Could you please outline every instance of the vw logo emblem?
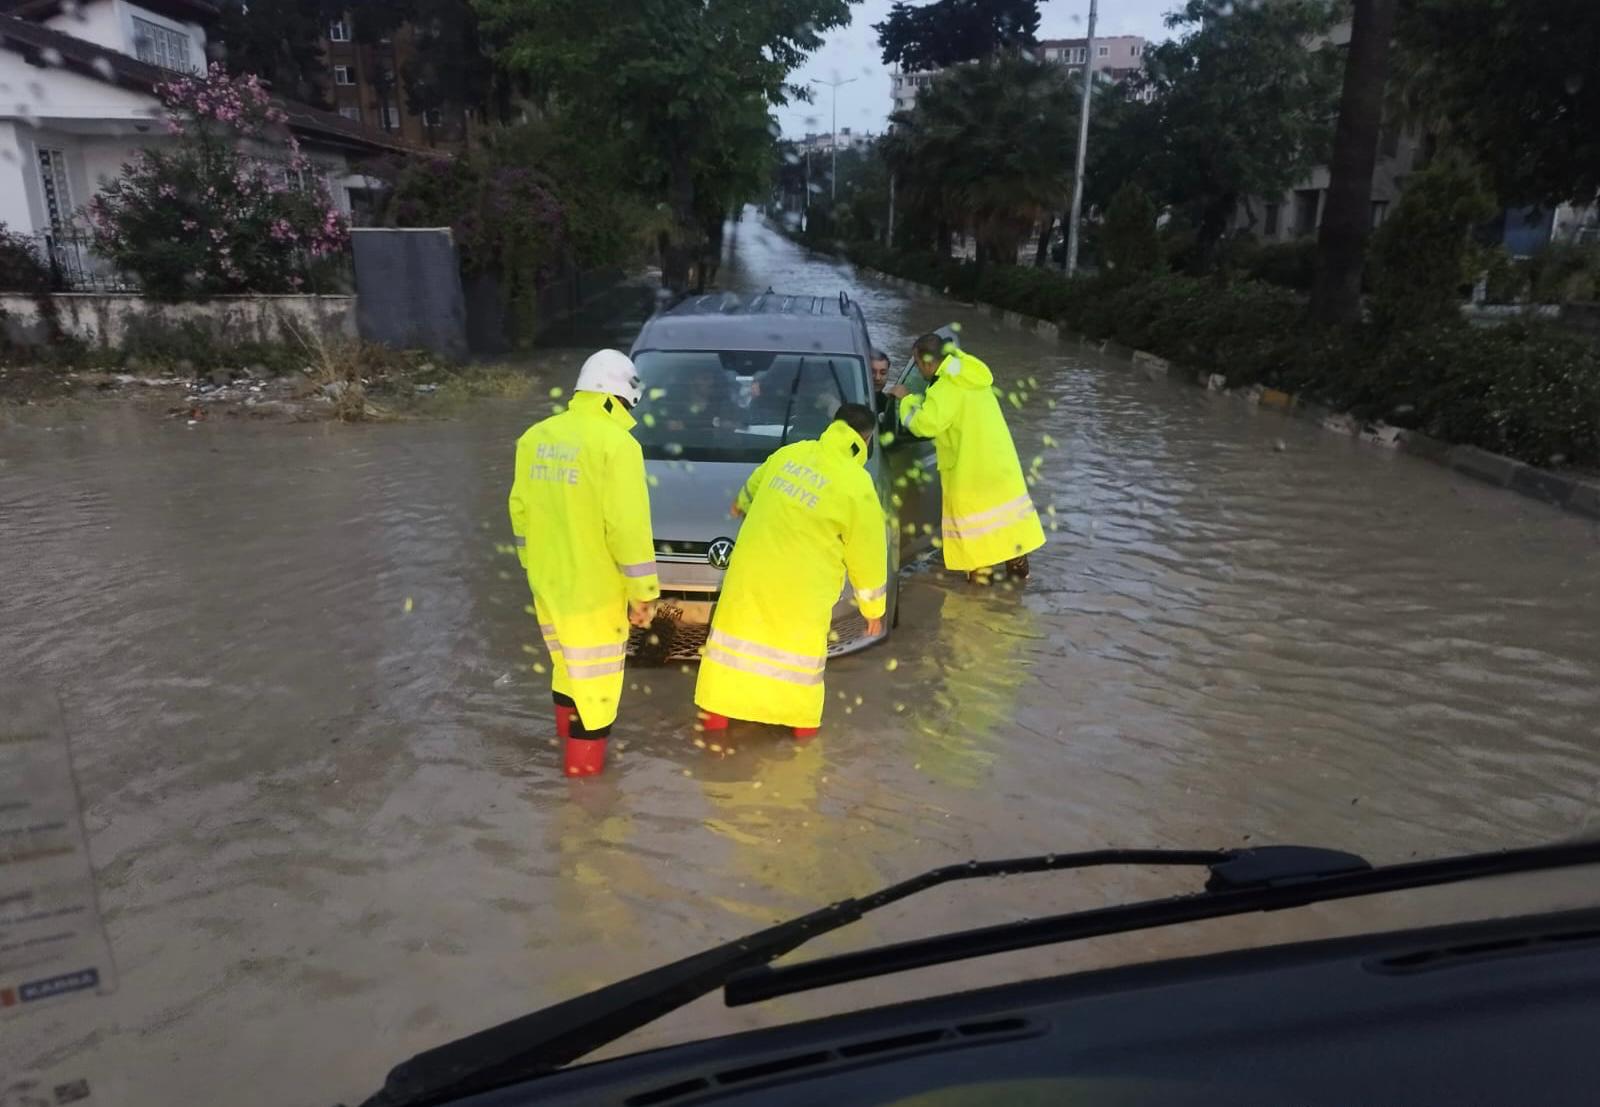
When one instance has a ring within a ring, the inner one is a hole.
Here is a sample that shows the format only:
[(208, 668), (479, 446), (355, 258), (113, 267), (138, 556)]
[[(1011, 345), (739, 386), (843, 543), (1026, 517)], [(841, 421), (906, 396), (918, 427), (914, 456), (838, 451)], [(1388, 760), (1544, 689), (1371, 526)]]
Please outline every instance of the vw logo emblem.
[(726, 538), (719, 538), (710, 543), (707, 554), (708, 563), (716, 568), (726, 569), (730, 562), (734, 545), (733, 540)]

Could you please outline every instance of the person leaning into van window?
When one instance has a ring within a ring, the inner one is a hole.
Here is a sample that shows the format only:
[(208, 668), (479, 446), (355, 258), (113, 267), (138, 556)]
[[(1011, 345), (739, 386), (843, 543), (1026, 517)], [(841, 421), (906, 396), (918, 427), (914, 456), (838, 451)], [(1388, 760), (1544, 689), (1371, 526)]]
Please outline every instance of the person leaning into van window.
[(630, 411), (641, 400), (642, 386), (631, 359), (617, 350), (600, 350), (583, 363), (568, 410), (533, 425), (517, 441), (509, 511), (516, 554), (526, 572), (540, 628), (550, 654), (557, 733), (565, 742), (565, 773), (570, 776), (593, 776), (603, 770), (608, 735), (618, 714), (630, 625), (649, 626), (659, 594), (646, 474), (640, 445), (630, 432), (636, 423)]
[(1008, 575), (1024, 580), (1029, 574), (1028, 555), (1046, 541), (1005, 418), (993, 389), (993, 375), (985, 363), (934, 333), (917, 339), (912, 354), (919, 371), (930, 384), (923, 398), (899, 384), (885, 390), (898, 400), (901, 423), (914, 435), (935, 440), (942, 493), (942, 550), (946, 569), (965, 571), (974, 582), (986, 583), (1002, 563)]
[(823, 678), (832, 612), (847, 574), (869, 637), (881, 634), (887, 595), (886, 522), (874, 483), (866, 467), (876, 422), (870, 409), (851, 402), (840, 406), (819, 439), (796, 442), (775, 451), (747, 481), (731, 510), (744, 517), (702, 657), (693, 701), (704, 713), (706, 731), (723, 731), (731, 718), (791, 727), (797, 739), (810, 739), (820, 725), (825, 697)]

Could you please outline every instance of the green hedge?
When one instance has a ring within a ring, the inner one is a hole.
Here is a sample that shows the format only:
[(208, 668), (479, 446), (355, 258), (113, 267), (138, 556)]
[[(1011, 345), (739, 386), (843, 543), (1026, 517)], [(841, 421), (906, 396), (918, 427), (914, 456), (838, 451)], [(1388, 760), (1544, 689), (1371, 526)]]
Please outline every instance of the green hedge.
[(1537, 464), (1600, 467), (1600, 347), (1542, 326), (1523, 323), (1478, 329), (1455, 321), (1383, 338), (1370, 326), (1345, 332), (1318, 331), (1306, 324), (1304, 299), (1289, 289), (1251, 280), (1227, 282), (1167, 273), (1134, 280), (1090, 278), (1069, 282), (1054, 271), (1017, 266), (989, 266), (980, 274), (973, 263), (926, 255), (897, 254), (877, 244), (856, 244), (846, 251), (857, 264), (939, 287), (951, 295), (1050, 320), (1095, 339), (1110, 340), (1176, 361), (1188, 371), (1224, 374), (1231, 387), (1259, 383), (1293, 391), (1368, 419), (1381, 419), (1457, 443), (1475, 445)]

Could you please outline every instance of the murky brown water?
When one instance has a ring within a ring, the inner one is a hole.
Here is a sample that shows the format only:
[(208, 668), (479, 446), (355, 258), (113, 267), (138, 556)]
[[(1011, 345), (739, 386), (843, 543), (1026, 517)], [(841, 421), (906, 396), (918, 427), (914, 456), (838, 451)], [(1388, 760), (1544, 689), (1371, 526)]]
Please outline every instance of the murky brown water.
[[(960, 317), (968, 344), (1005, 377), (1037, 376), (1044, 396), (1012, 422), (1023, 452), (1047, 456), (1038, 498), (1057, 507), (1056, 531), (1024, 593), (976, 591), (930, 570), (905, 582), (902, 627), (888, 646), (829, 665), (834, 700), (820, 740), (800, 749), (775, 734), (745, 732), (724, 760), (694, 749), (689, 676), (676, 670), (635, 673), (608, 776), (580, 784), (559, 777), (543, 679), (528, 669), (537, 636), (514, 562), (499, 554), (512, 441), (542, 405), (487, 404), (452, 422), (376, 427), (207, 425), (191, 428), (124, 407), (31, 413), (0, 426), (0, 655), (4, 668), (54, 685), (65, 703), (121, 990), (0, 1027), (0, 1091), (21, 1072), (90, 1080), (97, 1103), (324, 1103), (363, 1096), (406, 1054), (808, 908), (955, 859), (1126, 845), (1330, 844), (1382, 861), (1595, 833), (1600, 780), (1600, 543), (1594, 526), (1438, 469), (991, 324), (970, 308), (879, 286), (801, 252), (747, 219), (732, 238), (730, 286), (859, 296), (879, 343), (899, 353), (920, 330)], [(632, 1040), (642, 1044), (1043, 970), (1582, 898), (1590, 886), (1555, 878), (1433, 893), (1017, 955), (729, 1012), (708, 1000)], [(1185, 888), (1182, 877), (1111, 873), (949, 889), (828, 938), (824, 949)], [(540, 370), (566, 385), (580, 352), (547, 351)]]

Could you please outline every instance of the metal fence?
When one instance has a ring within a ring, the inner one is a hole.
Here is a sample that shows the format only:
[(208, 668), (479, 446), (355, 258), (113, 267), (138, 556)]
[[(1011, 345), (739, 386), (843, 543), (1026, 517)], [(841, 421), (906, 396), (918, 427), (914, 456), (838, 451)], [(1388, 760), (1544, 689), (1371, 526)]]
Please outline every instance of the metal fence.
[[(35, 255), (49, 270), (52, 290), (66, 292), (137, 293), (141, 290), (137, 277), (120, 270), (108, 259), (96, 252), (92, 238), (88, 235), (70, 231), (52, 232), (20, 237), (29, 243)], [(316, 258), (302, 257), (293, 267), (307, 275), (306, 283), (298, 291), (310, 294), (347, 294), (353, 289), (353, 273), (349, 251), (342, 254)]]
[(66, 232), (48, 232), (35, 237), (37, 256), (50, 268), (52, 285), (58, 291), (99, 292), (138, 292), (137, 281), (116, 269), (108, 260), (96, 254), (89, 237)]

